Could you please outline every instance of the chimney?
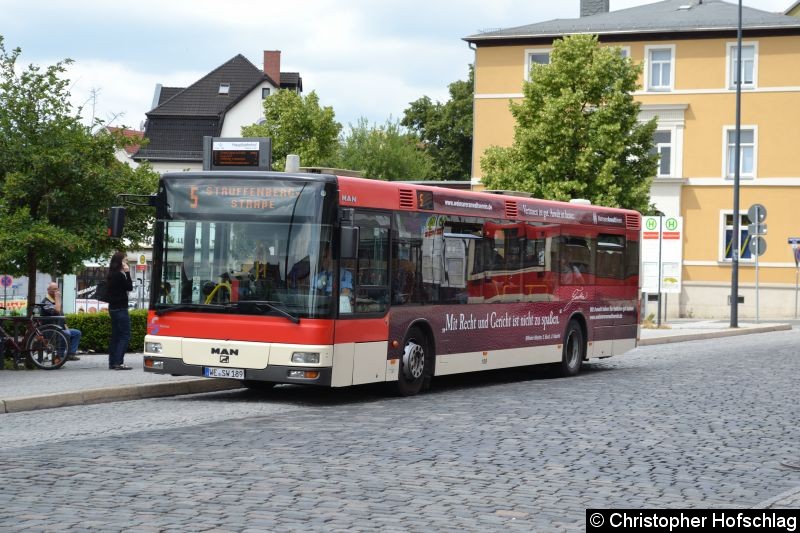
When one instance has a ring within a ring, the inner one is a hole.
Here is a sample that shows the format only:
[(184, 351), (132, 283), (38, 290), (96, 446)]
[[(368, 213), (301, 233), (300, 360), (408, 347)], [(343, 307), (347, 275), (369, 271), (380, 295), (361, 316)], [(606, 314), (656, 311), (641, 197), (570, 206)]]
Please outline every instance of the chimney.
[(580, 0), (580, 17), (585, 17), (609, 12), (609, 0)]
[(264, 60), (263, 69), (264, 73), (268, 76), (277, 84), (276, 88), (280, 88), (280, 57), (281, 53), (280, 50), (270, 51), (265, 50), (263, 54)]
[(156, 108), (159, 104), (161, 91), (162, 89), (162, 84), (158, 83), (157, 83), (155, 88), (154, 95), (151, 107), (151, 110)]

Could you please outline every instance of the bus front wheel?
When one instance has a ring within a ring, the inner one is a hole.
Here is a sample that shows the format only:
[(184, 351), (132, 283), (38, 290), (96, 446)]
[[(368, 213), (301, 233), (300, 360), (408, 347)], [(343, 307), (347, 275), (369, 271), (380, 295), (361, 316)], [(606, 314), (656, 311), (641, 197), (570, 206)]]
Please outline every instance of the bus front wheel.
[(565, 377), (573, 376), (578, 374), (581, 368), (582, 362), (585, 356), (586, 346), (582, 328), (576, 320), (571, 320), (565, 332), (562, 354), (562, 360), (558, 368), (560, 376)]
[(431, 353), (428, 340), (424, 333), (418, 328), (412, 328), (407, 335), (404, 345), (404, 350), (400, 360), (400, 366), (397, 385), (398, 393), (403, 396), (411, 396), (417, 394), (421, 389), (425, 380), (430, 364)]

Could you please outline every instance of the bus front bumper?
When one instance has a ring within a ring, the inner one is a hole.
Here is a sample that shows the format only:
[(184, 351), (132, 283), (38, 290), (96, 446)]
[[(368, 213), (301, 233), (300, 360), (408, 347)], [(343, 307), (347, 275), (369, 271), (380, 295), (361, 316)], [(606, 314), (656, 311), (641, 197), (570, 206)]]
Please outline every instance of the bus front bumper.
[[(331, 386), (332, 380), (332, 367), (306, 367), (273, 365), (263, 369), (226, 369), (230, 370), (243, 370), (245, 376), (232, 378), (244, 381), (255, 381), (323, 386)], [(146, 355), (144, 359), (144, 371), (153, 373), (203, 377), (209, 377), (206, 373), (205, 368), (213, 368), (200, 365), (188, 365), (179, 359)]]

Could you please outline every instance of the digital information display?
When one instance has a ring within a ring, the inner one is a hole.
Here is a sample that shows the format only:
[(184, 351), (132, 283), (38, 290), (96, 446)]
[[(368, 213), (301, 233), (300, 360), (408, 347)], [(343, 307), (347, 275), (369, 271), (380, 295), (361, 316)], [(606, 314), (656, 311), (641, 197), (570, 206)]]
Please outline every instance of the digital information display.
[(214, 142), (212, 150), (212, 165), (216, 167), (258, 167), (259, 163), (259, 148), (257, 142), (244, 142), (240, 143), (222, 142)]
[(271, 170), (271, 140), (267, 138), (220, 138), (204, 137), (203, 170), (247, 170), (266, 171)]

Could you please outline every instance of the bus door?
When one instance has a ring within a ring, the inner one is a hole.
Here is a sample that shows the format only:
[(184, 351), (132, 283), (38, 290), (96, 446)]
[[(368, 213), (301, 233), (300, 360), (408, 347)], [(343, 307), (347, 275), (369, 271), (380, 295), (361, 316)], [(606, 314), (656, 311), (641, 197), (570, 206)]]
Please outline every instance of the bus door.
[(638, 255), (638, 251), (633, 245), (629, 251), (624, 232), (614, 233), (609, 232), (597, 234), (596, 263), (595, 271), (596, 279), (596, 293), (597, 309), (594, 320), (597, 340), (594, 347), (595, 356), (613, 355), (614, 351), (622, 351), (630, 347), (619, 350), (614, 345), (620, 341), (612, 340), (610, 350), (607, 342), (601, 342), (604, 338), (617, 339), (626, 334), (622, 331), (636, 326), (637, 314), (635, 310), (637, 303), (638, 289), (632, 292), (628, 280), (628, 253)]

